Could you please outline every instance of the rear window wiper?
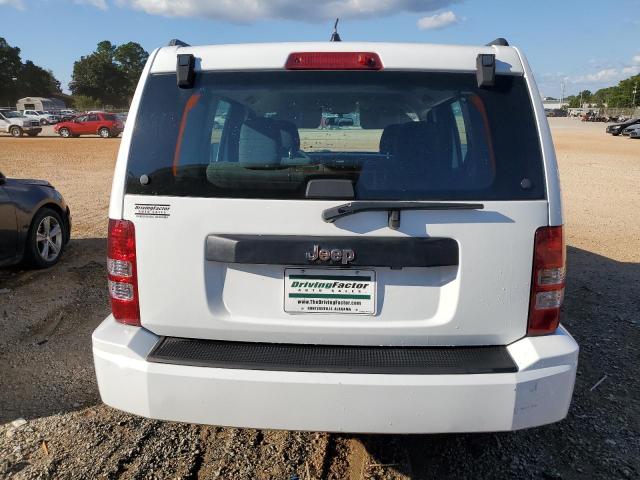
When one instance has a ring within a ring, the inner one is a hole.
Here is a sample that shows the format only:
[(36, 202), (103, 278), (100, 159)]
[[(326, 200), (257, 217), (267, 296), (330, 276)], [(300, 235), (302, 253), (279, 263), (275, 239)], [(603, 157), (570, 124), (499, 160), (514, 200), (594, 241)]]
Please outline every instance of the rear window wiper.
[(332, 223), (339, 218), (365, 211), (387, 211), (389, 214), (389, 227), (393, 229), (398, 229), (400, 225), (400, 214), (401, 210), (480, 210), (484, 208), (484, 205), (480, 203), (454, 203), (411, 201), (355, 201), (326, 209), (322, 213), (322, 218), (325, 222)]

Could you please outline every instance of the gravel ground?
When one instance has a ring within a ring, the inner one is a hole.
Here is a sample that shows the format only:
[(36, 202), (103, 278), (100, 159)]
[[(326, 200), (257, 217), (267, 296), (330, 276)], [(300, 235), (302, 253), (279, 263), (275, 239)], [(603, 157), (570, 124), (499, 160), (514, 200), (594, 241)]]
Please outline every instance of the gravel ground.
[(0, 478), (121, 478), (330, 479), (485, 478), (640, 478), (640, 381), (637, 376), (640, 311), (640, 225), (637, 207), (640, 203), (640, 141), (605, 136), (603, 124), (582, 124), (572, 119), (551, 119), (563, 183), (568, 237), (569, 276), (563, 320), (582, 346), (573, 404), (567, 419), (554, 425), (513, 433), (413, 436), (340, 435), (222, 428), (146, 420), (101, 405), (94, 378), (89, 334), (108, 313), (108, 304), (104, 278), (108, 192), (119, 139), (0, 138), (0, 170), (7, 175), (50, 179), (66, 197), (74, 216), (73, 238), (62, 262), (50, 271), (25, 271), (15, 268), (0, 270), (0, 437)]

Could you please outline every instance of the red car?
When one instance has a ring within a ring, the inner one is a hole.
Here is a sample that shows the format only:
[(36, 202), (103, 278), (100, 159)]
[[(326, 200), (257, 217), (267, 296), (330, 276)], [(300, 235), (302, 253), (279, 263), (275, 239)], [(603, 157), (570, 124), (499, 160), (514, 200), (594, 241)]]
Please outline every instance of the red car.
[(122, 132), (124, 125), (115, 114), (107, 113), (90, 113), (78, 115), (71, 120), (59, 123), (55, 125), (54, 130), (63, 138), (78, 137), (81, 135), (98, 135), (103, 138), (116, 137)]

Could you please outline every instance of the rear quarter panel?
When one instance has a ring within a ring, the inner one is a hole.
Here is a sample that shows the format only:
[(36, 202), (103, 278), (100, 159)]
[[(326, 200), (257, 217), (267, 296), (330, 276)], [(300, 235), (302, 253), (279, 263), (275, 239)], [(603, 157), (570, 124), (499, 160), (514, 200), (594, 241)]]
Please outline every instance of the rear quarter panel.
[(109, 208), (109, 218), (118, 219), (122, 219), (127, 164), (133, 131), (136, 124), (137, 114), (144, 89), (151, 67), (159, 49), (156, 49), (150, 54), (137, 86), (132, 102), (129, 115), (123, 132), (113, 178), (112, 185)]
[(547, 199), (548, 199), (549, 217), (549, 226), (559, 226), (563, 224), (563, 214), (559, 173), (553, 140), (540, 94), (531, 69), (525, 56), (516, 48), (522, 63), (530, 97), (532, 101), (543, 157)]

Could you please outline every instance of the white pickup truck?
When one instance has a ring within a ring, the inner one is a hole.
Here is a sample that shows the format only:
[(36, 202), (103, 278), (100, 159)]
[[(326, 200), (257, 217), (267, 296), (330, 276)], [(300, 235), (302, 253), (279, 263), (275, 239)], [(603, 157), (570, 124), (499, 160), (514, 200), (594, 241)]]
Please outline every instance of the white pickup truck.
[(37, 136), (42, 130), (39, 121), (31, 119), (15, 111), (0, 111), (0, 132), (7, 133), (14, 137), (20, 137), (25, 133), (30, 136), (33, 137)]
[(40, 125), (45, 125), (54, 124), (58, 122), (58, 117), (49, 113), (41, 111), (33, 110), (25, 110), (21, 113), (25, 116), (33, 120), (38, 120)]

